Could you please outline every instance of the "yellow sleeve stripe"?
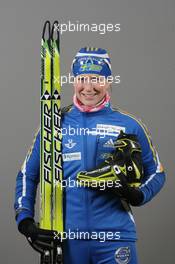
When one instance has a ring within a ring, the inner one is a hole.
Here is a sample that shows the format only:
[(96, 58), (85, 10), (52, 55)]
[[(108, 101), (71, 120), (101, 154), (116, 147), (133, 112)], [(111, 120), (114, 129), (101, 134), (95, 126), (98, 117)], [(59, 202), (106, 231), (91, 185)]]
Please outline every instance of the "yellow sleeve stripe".
[(37, 131), (35, 133), (34, 138), (32, 142), (32, 144), (29, 149), (27, 155), (28, 156), (27, 161), (29, 159), (33, 149), (36, 139), (38, 133), (40, 129), (40, 127), (38, 127)]
[(38, 133), (40, 129), (40, 128), (39, 126), (34, 136), (34, 138), (32, 142), (32, 144), (29, 149), (27, 153), (26, 158), (22, 166), (21, 167), (21, 172), (23, 170), (24, 166), (24, 165), (29, 159), (33, 149), (36, 139)]

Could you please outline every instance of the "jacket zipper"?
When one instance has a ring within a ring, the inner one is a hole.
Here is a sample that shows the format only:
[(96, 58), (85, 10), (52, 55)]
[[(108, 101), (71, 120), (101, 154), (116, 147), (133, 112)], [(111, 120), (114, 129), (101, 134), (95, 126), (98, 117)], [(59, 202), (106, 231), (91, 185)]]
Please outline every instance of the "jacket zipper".
[[(87, 134), (83, 135), (83, 154), (84, 166), (84, 170), (87, 170), (87, 159), (86, 161), (87, 153), (87, 135), (85, 135)], [(86, 208), (86, 215), (87, 229), (88, 234), (89, 232), (90, 227), (89, 222), (89, 201), (88, 190), (85, 191)], [(86, 132), (86, 113), (82, 113), (83, 115), (83, 127), (85, 130)]]

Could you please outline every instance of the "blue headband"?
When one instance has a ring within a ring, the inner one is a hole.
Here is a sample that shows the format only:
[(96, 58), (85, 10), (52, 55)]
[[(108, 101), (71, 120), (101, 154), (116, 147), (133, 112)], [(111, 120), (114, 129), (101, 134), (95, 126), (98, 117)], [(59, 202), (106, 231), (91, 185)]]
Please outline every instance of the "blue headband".
[(83, 74), (95, 74), (107, 77), (112, 75), (111, 68), (111, 64), (110, 59), (106, 51), (106, 50), (100, 48), (84, 47), (86, 48), (81, 48), (79, 52), (76, 54), (75, 58), (72, 63), (72, 72), (75, 77), (78, 75)]

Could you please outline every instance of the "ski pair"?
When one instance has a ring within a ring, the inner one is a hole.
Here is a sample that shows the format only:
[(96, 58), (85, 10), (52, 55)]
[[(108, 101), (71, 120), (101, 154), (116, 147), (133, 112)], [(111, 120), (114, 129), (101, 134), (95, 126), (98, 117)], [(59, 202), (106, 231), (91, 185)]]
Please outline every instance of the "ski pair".
[[(41, 115), (40, 119), (41, 123), (40, 148), (40, 228), (55, 230), (59, 233), (63, 233), (63, 194), (61, 186), (62, 177), (63, 177), (62, 165), (61, 142), (62, 138), (61, 133), (61, 102), (60, 95), (61, 91), (60, 80), (60, 55), (59, 24), (57, 20), (51, 25), (50, 21), (46, 21), (44, 25), (41, 43), (41, 97), (40, 99)], [(41, 264), (55, 264), (62, 263), (62, 252), (61, 247), (57, 247), (58, 243), (53, 243), (53, 249), (49, 250), (45, 250), (41, 257)]]

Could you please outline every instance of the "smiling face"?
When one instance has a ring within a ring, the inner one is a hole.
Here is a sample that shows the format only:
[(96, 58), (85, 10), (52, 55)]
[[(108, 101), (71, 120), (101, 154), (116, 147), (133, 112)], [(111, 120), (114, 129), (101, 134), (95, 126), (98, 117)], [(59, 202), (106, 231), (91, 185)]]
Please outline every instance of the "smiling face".
[(83, 105), (90, 106), (94, 106), (98, 104), (104, 97), (106, 93), (110, 86), (110, 82), (109, 84), (103, 76), (102, 76), (91, 74), (85, 74), (83, 75), (78, 75), (75, 80), (74, 87), (75, 92), (76, 96), (78, 99)]

